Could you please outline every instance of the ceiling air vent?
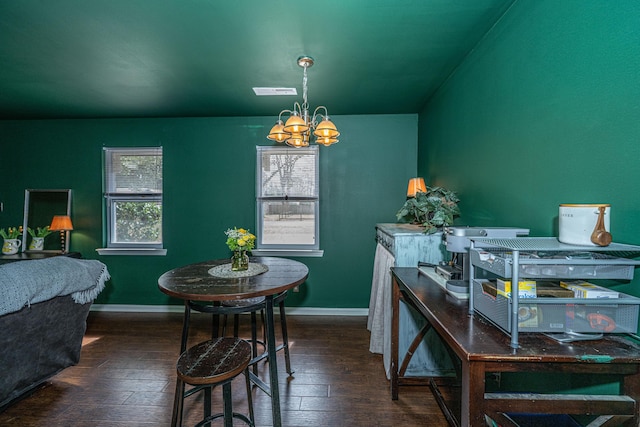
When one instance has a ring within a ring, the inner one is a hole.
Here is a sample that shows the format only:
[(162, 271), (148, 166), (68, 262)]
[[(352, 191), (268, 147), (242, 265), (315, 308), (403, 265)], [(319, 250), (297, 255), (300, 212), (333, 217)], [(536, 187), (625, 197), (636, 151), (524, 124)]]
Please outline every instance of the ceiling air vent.
[(267, 87), (266, 87), (254, 87), (253, 90), (257, 96), (271, 96), (292, 95), (297, 95), (297, 90), (294, 88)]

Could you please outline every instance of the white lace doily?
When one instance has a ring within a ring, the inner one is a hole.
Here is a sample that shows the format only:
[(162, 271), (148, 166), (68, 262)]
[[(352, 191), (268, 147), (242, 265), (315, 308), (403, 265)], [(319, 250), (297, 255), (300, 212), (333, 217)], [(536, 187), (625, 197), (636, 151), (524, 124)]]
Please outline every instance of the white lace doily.
[(213, 267), (207, 271), (209, 274), (215, 277), (226, 278), (235, 278), (250, 277), (258, 275), (268, 271), (268, 267), (264, 264), (258, 263), (252, 263), (250, 262), (247, 270), (239, 271), (233, 271), (231, 268), (231, 263), (223, 264)]

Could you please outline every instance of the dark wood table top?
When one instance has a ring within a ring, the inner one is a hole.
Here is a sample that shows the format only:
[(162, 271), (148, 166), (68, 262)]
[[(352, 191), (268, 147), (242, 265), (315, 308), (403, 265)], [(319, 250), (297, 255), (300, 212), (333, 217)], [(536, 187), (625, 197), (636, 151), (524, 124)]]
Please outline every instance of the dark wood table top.
[(229, 259), (212, 260), (188, 265), (171, 270), (163, 274), (158, 281), (159, 288), (163, 293), (179, 299), (197, 301), (218, 301), (251, 298), (261, 296), (275, 295), (304, 283), (308, 276), (308, 267), (302, 263), (294, 260), (276, 257), (251, 257), (249, 262), (263, 264), (268, 267), (268, 271), (251, 277), (229, 278), (215, 277), (208, 273), (211, 268), (224, 264), (230, 263)]
[(43, 259), (58, 256), (66, 256), (74, 258), (81, 258), (81, 254), (78, 252), (67, 252), (63, 254), (60, 250), (56, 251), (31, 251), (19, 252), (15, 254), (9, 255), (0, 255), (0, 264), (18, 261), (27, 260), (32, 260)]
[(418, 268), (408, 267), (395, 267), (391, 269), (399, 282), (400, 288), (438, 333), (463, 361), (504, 362), (561, 362), (574, 363), (578, 362), (591, 363), (640, 363), (640, 346), (627, 336), (622, 335), (606, 334), (602, 339), (587, 341), (577, 341), (570, 343), (560, 343), (540, 333), (520, 333), (519, 338), (519, 348), (511, 349), (509, 336), (478, 314), (470, 315), (468, 311), (468, 301), (458, 299), (447, 294), (443, 288), (429, 278), (419, 273)]

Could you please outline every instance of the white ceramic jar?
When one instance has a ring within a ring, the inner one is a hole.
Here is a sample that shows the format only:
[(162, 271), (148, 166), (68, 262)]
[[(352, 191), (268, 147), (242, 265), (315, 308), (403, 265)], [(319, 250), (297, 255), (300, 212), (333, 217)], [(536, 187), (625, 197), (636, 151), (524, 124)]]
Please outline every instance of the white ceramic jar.
[(576, 245), (591, 246), (599, 246), (592, 242), (591, 237), (596, 227), (601, 207), (604, 208), (604, 227), (606, 231), (610, 233), (610, 204), (559, 204), (559, 235), (558, 240), (563, 243)]

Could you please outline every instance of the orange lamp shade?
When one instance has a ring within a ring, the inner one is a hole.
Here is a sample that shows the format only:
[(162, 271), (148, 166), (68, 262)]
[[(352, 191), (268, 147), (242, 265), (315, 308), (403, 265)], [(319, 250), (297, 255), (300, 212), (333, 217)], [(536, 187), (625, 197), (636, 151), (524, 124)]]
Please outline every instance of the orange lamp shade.
[(62, 231), (73, 230), (72, 222), (70, 217), (66, 215), (55, 215), (52, 220), (50, 227), (50, 231)]
[(419, 177), (415, 178), (411, 178), (409, 181), (407, 193), (407, 197), (415, 197), (418, 192), (421, 192), (426, 193), (426, 186), (423, 178)]

